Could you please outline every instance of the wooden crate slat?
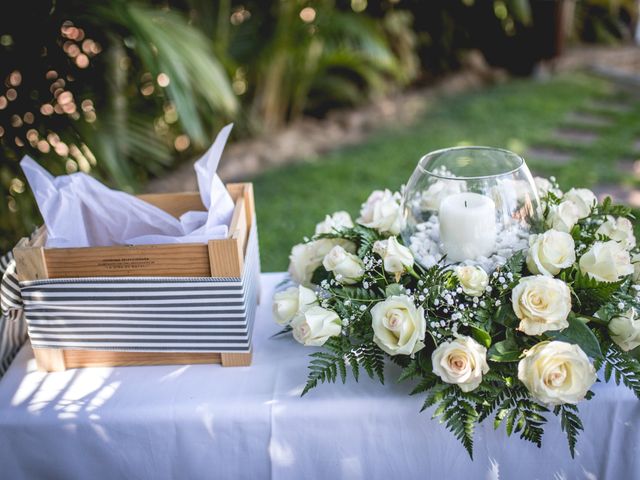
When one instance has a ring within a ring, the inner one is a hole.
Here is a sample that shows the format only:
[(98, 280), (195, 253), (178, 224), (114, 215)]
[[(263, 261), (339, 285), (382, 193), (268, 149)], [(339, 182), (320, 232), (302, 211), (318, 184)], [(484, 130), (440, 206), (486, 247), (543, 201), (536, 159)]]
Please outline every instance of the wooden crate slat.
[(46, 371), (63, 371), (70, 368), (126, 366), (156, 365), (191, 364), (223, 364), (223, 366), (235, 366), (240, 364), (229, 365), (222, 362), (222, 353), (158, 352), (130, 352), (87, 350), (67, 350), (39, 348), (33, 348), (39, 369)]
[(199, 244), (166, 244), (168, 245), (99, 247), (75, 249), (45, 249), (45, 255), (49, 278), (66, 278), (92, 276), (209, 276), (208, 264), (209, 260), (207, 245)]

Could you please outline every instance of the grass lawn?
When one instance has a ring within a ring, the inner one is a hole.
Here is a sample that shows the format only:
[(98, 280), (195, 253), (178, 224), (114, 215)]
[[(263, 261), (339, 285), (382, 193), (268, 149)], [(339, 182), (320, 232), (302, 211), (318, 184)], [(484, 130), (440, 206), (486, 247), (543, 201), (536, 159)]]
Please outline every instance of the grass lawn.
[[(568, 164), (555, 164), (535, 158), (525, 158), (535, 175), (556, 175), (562, 187), (578, 186), (593, 187), (598, 183), (634, 185), (636, 181), (632, 175), (616, 167), (618, 160), (634, 158), (633, 144), (640, 136), (640, 103), (619, 92), (607, 81), (584, 74), (568, 74), (544, 81), (520, 80), (483, 90), (441, 99), (433, 104), (422, 119), (411, 127), (384, 130), (373, 135), (364, 144), (339, 150), (317, 159), (271, 170), (253, 179), (256, 191), (263, 271), (286, 270), (291, 246), (313, 232), (314, 225), (328, 213), (343, 209), (356, 216), (360, 205), (372, 190), (384, 188), (397, 189), (407, 181), (420, 157), (430, 151), (454, 145), (485, 145), (501, 147), (522, 153), (532, 146), (550, 146), (571, 151), (575, 155)], [(559, 127), (587, 128), (572, 124), (566, 118), (570, 112), (587, 112), (610, 117), (611, 125), (588, 129), (599, 133), (599, 138), (589, 146), (553, 139), (553, 130)], [(625, 104), (630, 108), (626, 111), (613, 111), (599, 107), (598, 100), (609, 100)]]

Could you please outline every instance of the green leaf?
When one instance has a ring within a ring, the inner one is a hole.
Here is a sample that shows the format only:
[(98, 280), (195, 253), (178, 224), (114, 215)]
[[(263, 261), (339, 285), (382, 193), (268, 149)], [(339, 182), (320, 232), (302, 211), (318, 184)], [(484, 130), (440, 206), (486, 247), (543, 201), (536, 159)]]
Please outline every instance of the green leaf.
[(475, 326), (471, 326), (471, 330), (473, 338), (479, 343), (487, 348), (491, 346), (492, 341), (491, 336), (488, 332), (480, 328)]
[(385, 289), (385, 296), (388, 297), (395, 295), (401, 295), (405, 294), (406, 289), (403, 285), (396, 283), (392, 283), (394, 284), (389, 284)]
[(511, 338), (495, 343), (488, 351), (489, 360), (497, 362), (514, 362), (519, 360), (522, 352), (515, 341)]
[(559, 331), (552, 331), (546, 332), (546, 335), (552, 339), (578, 345), (587, 355), (593, 358), (602, 358), (602, 353), (599, 342), (595, 335), (586, 323), (572, 315), (568, 317), (569, 326), (563, 330)]
[(364, 288), (355, 286), (341, 286), (342, 293), (348, 297), (354, 302), (361, 301), (380, 300), (378, 301), (384, 300), (380, 296), (379, 292), (374, 291), (374, 289), (366, 290)]
[(426, 351), (425, 348), (416, 354), (416, 359), (419, 367), (421, 368), (423, 372), (432, 372), (433, 368), (431, 358), (431, 354)]
[(513, 329), (517, 327), (519, 323), (519, 319), (518, 319), (510, 305), (504, 305), (499, 307), (496, 313), (494, 320), (495, 322), (505, 326)]
[(330, 278), (330, 274), (324, 267), (320, 266), (313, 272), (310, 282), (315, 285), (320, 285), (323, 280), (327, 280)]

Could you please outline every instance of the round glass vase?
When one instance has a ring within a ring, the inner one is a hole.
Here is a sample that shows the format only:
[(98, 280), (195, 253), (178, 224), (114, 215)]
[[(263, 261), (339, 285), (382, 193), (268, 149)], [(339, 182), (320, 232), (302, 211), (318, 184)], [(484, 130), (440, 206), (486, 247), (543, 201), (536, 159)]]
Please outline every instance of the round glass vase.
[(540, 214), (537, 190), (530, 172), (523, 158), (510, 151), (488, 147), (456, 147), (436, 151), (426, 155), (420, 160), (405, 189), (403, 203), (406, 226), (402, 234), (405, 244), (409, 246), (418, 262), (427, 269), (443, 260), (445, 264), (477, 265), (490, 272), (503, 263), (516, 252), (528, 246), (529, 229)]

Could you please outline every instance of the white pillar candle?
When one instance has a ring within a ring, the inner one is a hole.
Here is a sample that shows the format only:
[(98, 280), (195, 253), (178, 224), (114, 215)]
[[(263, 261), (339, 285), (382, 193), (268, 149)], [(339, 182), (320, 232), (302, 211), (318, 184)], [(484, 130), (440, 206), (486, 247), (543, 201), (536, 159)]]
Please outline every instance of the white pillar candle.
[(472, 260), (482, 256), (489, 257), (494, 252), (496, 240), (496, 210), (494, 201), (487, 196), (471, 192), (465, 192), (448, 196), (442, 200), (439, 210), (440, 237), (443, 249), (447, 255), (447, 259), (454, 262), (460, 262), (466, 260)]

